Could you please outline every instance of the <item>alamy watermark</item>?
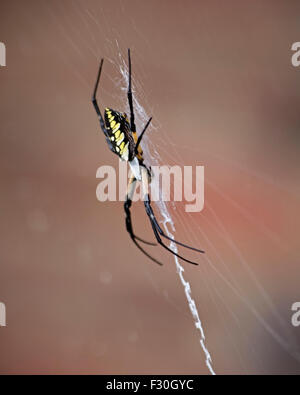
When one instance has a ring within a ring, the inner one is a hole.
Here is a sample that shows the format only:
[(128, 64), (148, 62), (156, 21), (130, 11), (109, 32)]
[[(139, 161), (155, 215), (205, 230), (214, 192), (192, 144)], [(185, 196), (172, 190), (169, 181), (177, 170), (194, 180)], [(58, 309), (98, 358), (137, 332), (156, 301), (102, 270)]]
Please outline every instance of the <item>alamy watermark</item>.
[(0, 302), (0, 327), (5, 327), (6, 325), (6, 307), (4, 303)]
[[(183, 169), (179, 166), (154, 166), (150, 168), (152, 174), (150, 188), (151, 201), (183, 201), (190, 203), (185, 205), (185, 212), (200, 212), (204, 207), (204, 166), (184, 166)], [(123, 161), (119, 161), (119, 166), (118, 189), (117, 186), (117, 176), (115, 168), (111, 166), (100, 166), (97, 170), (96, 177), (103, 180), (98, 184), (96, 192), (97, 199), (101, 202), (108, 201), (124, 201), (127, 191), (128, 178), (127, 163)], [(143, 200), (143, 192), (140, 183), (139, 183), (133, 196), (132, 201)]]
[(6, 65), (6, 48), (4, 43), (0, 42), (0, 66), (5, 67)]
[(294, 42), (291, 47), (291, 50), (295, 52), (292, 56), (291, 58), (291, 62), (294, 67), (298, 67), (300, 64), (300, 42)]
[(291, 310), (295, 312), (292, 316), (291, 322), (294, 327), (299, 327), (300, 325), (300, 302), (296, 302), (292, 304)]

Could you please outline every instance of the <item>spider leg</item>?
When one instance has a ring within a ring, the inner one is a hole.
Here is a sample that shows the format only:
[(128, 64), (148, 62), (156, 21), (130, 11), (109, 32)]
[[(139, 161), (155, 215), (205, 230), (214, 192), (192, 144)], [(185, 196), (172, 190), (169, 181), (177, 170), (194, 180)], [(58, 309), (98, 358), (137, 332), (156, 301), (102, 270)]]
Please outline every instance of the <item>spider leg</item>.
[[(144, 242), (143, 240), (135, 236), (133, 232), (131, 220), (130, 208), (131, 204), (131, 200), (127, 200), (124, 205), (124, 209), (126, 214), (126, 228), (131, 238), (134, 243), (140, 250), (142, 252), (150, 259), (156, 263), (160, 265), (162, 265), (163, 264), (154, 258), (149, 254), (138, 244), (137, 239)], [(147, 242), (145, 242), (148, 244), (151, 244)]]
[(133, 177), (129, 180), (128, 191), (124, 205), (124, 209), (126, 217), (125, 221), (126, 223), (126, 229), (135, 245), (150, 259), (156, 263), (160, 265), (162, 265), (162, 263), (157, 260), (150, 255), (138, 244), (136, 240), (138, 240), (149, 245), (157, 245), (153, 243), (150, 243), (136, 236), (133, 231), (131, 217), (130, 209), (132, 202), (131, 198), (135, 188), (135, 183), (136, 181), (134, 177)]
[(134, 239), (138, 240), (143, 243), (149, 245), (154, 246), (158, 245), (155, 243), (149, 242), (135, 235), (133, 231), (131, 218), (131, 214), (130, 210), (132, 203), (132, 201), (127, 197), (125, 202), (124, 205), (124, 209), (126, 216), (125, 220), (126, 222), (126, 229), (134, 238)]
[(99, 107), (96, 96), (100, 79), (103, 64), (104, 60), (102, 58), (99, 67), (96, 81), (92, 97), (92, 102), (95, 110), (99, 119), (100, 125), (103, 132), (106, 138), (108, 144), (111, 150), (113, 150), (111, 142), (109, 138), (109, 136), (105, 126), (104, 120)]
[(135, 152), (136, 154), (138, 153), (138, 149), (144, 134), (148, 127), (152, 119), (152, 117), (150, 117), (144, 128), (142, 132), (138, 138), (135, 148)]
[(151, 202), (149, 194), (149, 175), (146, 167), (142, 167), (142, 180), (144, 195), (144, 203), (146, 212), (150, 220), (154, 234), (159, 244), (174, 255), (183, 260), (194, 265), (198, 265), (198, 263), (188, 260), (180, 255), (171, 250), (169, 247), (164, 244), (160, 236), (164, 237), (173, 242), (180, 245), (193, 250), (203, 253), (204, 251), (188, 246), (171, 238), (165, 234), (159, 225), (151, 206)]
[(201, 253), (205, 253), (205, 251), (187, 245), (183, 243), (178, 241), (171, 238), (163, 232), (163, 231), (158, 223), (158, 222), (153, 212), (152, 208), (150, 204), (150, 200), (149, 198), (149, 203), (147, 203), (147, 209), (148, 209), (153, 222), (160, 235), (165, 238), (179, 245), (184, 247), (195, 251)]
[(132, 132), (135, 133), (136, 131), (135, 119), (133, 105), (132, 91), (131, 74), (131, 62), (130, 49), (128, 49), (128, 63), (129, 73), (128, 86), (128, 90), (127, 94), (130, 111), (130, 127)]
[(107, 135), (107, 134), (103, 118), (99, 107), (97, 101), (96, 96), (100, 79), (102, 68), (104, 60), (102, 58), (99, 67), (96, 81), (92, 97), (92, 102), (99, 119), (101, 127), (105, 135)]
[[(147, 195), (147, 200), (145, 200), (144, 205), (145, 203), (146, 212), (150, 220), (153, 230), (153, 231), (158, 243), (164, 248), (170, 252), (174, 255), (186, 262), (194, 265), (198, 265), (198, 263), (189, 260), (176, 253), (171, 249), (163, 243), (162, 239), (160, 237), (158, 228), (156, 226), (156, 219), (154, 216), (153, 211), (150, 204), (151, 204), (149, 197), (149, 195)], [(171, 241), (175, 242), (176, 241), (170, 238)]]
[(126, 200), (125, 198), (124, 208), (126, 215), (126, 227), (127, 231), (131, 234), (133, 234), (134, 238), (148, 245), (154, 246), (158, 245), (155, 243), (149, 242), (137, 236), (133, 233), (131, 218), (130, 208), (132, 204), (132, 198), (135, 190), (136, 184), (136, 179), (132, 172), (133, 171), (131, 171), (127, 189)]

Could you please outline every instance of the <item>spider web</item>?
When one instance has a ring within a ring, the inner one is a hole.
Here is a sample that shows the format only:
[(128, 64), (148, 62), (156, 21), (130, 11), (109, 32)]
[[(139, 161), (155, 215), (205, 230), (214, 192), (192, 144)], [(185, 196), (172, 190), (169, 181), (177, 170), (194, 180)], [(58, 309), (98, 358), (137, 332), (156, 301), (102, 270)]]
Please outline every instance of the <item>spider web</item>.
[[(184, 277), (184, 268), (179, 262), (178, 257), (174, 255), (173, 257), (176, 265), (177, 272), (185, 293), (188, 304), (194, 320), (195, 326), (200, 333), (200, 344), (205, 356), (206, 364), (211, 374), (215, 375), (212, 365), (212, 360), (205, 343), (205, 336), (202, 324), (196, 304), (193, 298), (192, 299), (191, 287), (189, 283)], [(174, 222), (167, 205), (165, 201), (159, 199), (156, 203), (163, 221), (162, 222), (167, 235), (172, 238), (175, 238), (174, 234), (176, 230)], [(144, 140), (143, 149), (145, 158), (148, 163), (158, 166), (162, 163), (160, 155), (149, 138)], [(146, 124), (149, 116), (138, 100), (138, 96), (133, 93), (134, 106), (138, 130), (142, 130), (142, 125)], [(120, 67), (120, 71), (122, 75), (124, 84), (123, 89), (126, 92), (128, 85), (128, 68), (119, 48)], [(178, 249), (176, 243), (170, 242), (169, 247), (176, 253), (178, 253)], [(135, 85), (133, 82), (133, 92), (135, 92)], [(170, 225), (171, 230), (170, 231), (168, 225)], [(157, 196), (161, 196), (160, 192)]]
[[(177, 226), (184, 231), (184, 242), (201, 247), (203, 240), (212, 252), (203, 256), (204, 264), (199, 267), (200, 276), (191, 283), (199, 282), (202, 290), (196, 289), (198, 309), (192, 296), (190, 284), (184, 277), (185, 270), (174, 255), (175, 267), (185, 294), (194, 324), (199, 332), (201, 349), (204, 354), (206, 364), (210, 374), (215, 374), (212, 361), (217, 362), (217, 358), (222, 359), (216, 345), (210, 357), (210, 342), (205, 337), (205, 333), (210, 339), (208, 327), (212, 328), (218, 325), (224, 335), (219, 344), (219, 348), (224, 347), (224, 364), (235, 353), (242, 371), (249, 372), (248, 361), (253, 360), (257, 371), (261, 372), (265, 370), (259, 348), (249, 339), (252, 335), (251, 330), (243, 322), (243, 316), (237, 313), (238, 307), (243, 306), (245, 316), (250, 314), (254, 318), (253, 326), (257, 326), (257, 321), (269, 337), (277, 342), (283, 350), (299, 362), (300, 356), (298, 344), (286, 320), (279, 311), (270, 294), (263, 285), (225, 224), (220, 214), (209, 201), (205, 201), (205, 208), (210, 216), (202, 216), (201, 227), (191, 213), (183, 213), (175, 203), (155, 202), (166, 233), (171, 237), (175, 236)], [(74, 13), (89, 34), (91, 40), (85, 43), (85, 53), (73, 37), (76, 37), (74, 29), (69, 23), (58, 23), (58, 28), (65, 39), (84, 61), (88, 57), (93, 57), (96, 65), (101, 57), (105, 57), (122, 76), (118, 79), (113, 79), (109, 73), (104, 73), (105, 77), (123, 91), (122, 95), (104, 91), (107, 96), (111, 96), (121, 108), (127, 108), (126, 95), (128, 74), (127, 67), (127, 59), (122, 56), (127, 47), (126, 38), (120, 37), (118, 33), (110, 27), (107, 16), (103, 14), (103, 10), (99, 8), (96, 13), (74, 1)], [(184, 163), (181, 152), (192, 154), (203, 154), (199, 149), (188, 146), (176, 146), (156, 119), (143, 140), (143, 148), (147, 163), (152, 165)], [(237, 201), (232, 198), (210, 179), (206, 178), (206, 184), (221, 198), (228, 203), (249, 226), (255, 227), (261, 234), (266, 243), (270, 244), (280, 254), (291, 254), (289, 247), (282, 243), (278, 236), (255, 218)], [(133, 81), (134, 101), (137, 129), (140, 130), (153, 112), (147, 100), (147, 95), (143, 88), (142, 82), (147, 76), (142, 66), (142, 60), (134, 53), (134, 70)], [(224, 166), (241, 171), (252, 177), (260, 178), (268, 187), (285, 188), (281, 185), (273, 185), (266, 175), (253, 174), (252, 170), (227, 159), (215, 157)], [(83, 70), (84, 67), (70, 62), (64, 54), (59, 54), (88, 91), (90, 91), (90, 80)], [(211, 236), (212, 232), (230, 252), (232, 266), (239, 272), (239, 276), (231, 268)], [(202, 318), (207, 316), (211, 309), (214, 309), (213, 323), (201, 322), (199, 310)], [(107, 37), (105, 51), (98, 46), (97, 39), (99, 35)], [(163, 295), (173, 307), (181, 310), (168, 294)], [(236, 339), (232, 333), (234, 327), (238, 329), (240, 337)], [(148, 272), (149, 280), (155, 287), (159, 287)], [(57, 13), (49, 8), (49, 12), (56, 21)], [(172, 250), (178, 252), (175, 243), (169, 243)], [(130, 21), (135, 30), (134, 21)], [(151, 142), (155, 135), (155, 143)]]
[[(216, 249), (213, 242), (206, 237), (203, 227), (196, 226), (198, 230), (214, 251), (225, 268), (225, 273), (220, 270), (210, 257), (206, 254), (204, 258), (215, 273), (230, 289), (233, 293), (249, 310), (265, 329), (280, 345), (284, 349), (297, 360), (300, 361), (300, 354), (297, 348), (296, 342), (291, 332), (266, 291), (259, 281), (236, 244), (212, 206), (206, 202), (204, 207), (212, 213), (213, 222), (208, 222), (221, 234), (236, 256), (253, 284), (281, 327), (284, 336), (270, 324), (244, 294), (242, 288), (229, 271), (222, 257)], [(166, 161), (173, 164), (184, 163), (177, 147), (171, 141), (167, 134), (162, 132), (162, 126), (156, 121), (156, 126), (151, 125), (149, 134), (144, 138), (143, 149), (147, 163), (154, 165), (162, 165)], [(189, 229), (190, 222), (196, 222), (191, 213), (177, 214), (176, 207), (170, 214), (170, 209), (174, 204), (160, 200), (155, 202), (159, 211), (164, 228), (169, 237), (175, 238), (176, 229), (175, 222), (183, 226), (190, 239), (194, 239), (192, 245), (200, 245), (198, 240)], [(196, 304), (192, 296), (190, 283), (184, 277), (184, 269), (177, 257), (173, 256), (180, 281), (184, 289), (185, 295), (196, 327), (200, 334), (200, 344), (205, 356), (205, 361), (211, 375), (216, 375), (212, 365), (212, 359), (207, 347), (205, 334)], [(146, 102), (146, 96), (140, 81), (136, 86), (133, 82), (134, 102), (137, 130), (142, 130), (149, 117), (139, 99), (142, 97)], [(119, 57), (118, 65), (123, 80), (116, 85), (124, 91), (124, 96), (126, 96), (128, 81), (127, 59), (122, 56), (122, 52), (116, 39)], [(210, 180), (206, 180), (206, 183), (225, 199), (228, 199), (247, 220), (256, 223), (255, 219), (250, 216), (244, 208), (227, 196)], [(269, 238), (279, 246), (281, 246), (280, 240), (270, 231), (262, 225), (265, 236)], [(152, 133), (161, 135), (159, 150), (149, 137)], [(177, 244), (171, 242), (170, 247), (174, 252), (178, 252)], [(216, 288), (212, 287), (218, 298), (222, 300), (222, 296), (216, 292)], [(169, 146), (173, 146), (172, 156), (169, 152)], [(159, 151), (163, 152), (163, 160)], [(174, 213), (177, 220), (173, 219)], [(162, 196), (161, 192), (156, 196)], [(190, 150), (190, 146), (185, 148)]]

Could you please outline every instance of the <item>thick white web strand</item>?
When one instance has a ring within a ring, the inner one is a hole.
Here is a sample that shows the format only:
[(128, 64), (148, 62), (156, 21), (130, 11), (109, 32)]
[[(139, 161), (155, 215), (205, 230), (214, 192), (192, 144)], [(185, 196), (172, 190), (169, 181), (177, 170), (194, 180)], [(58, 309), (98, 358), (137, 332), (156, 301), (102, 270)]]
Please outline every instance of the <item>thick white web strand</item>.
[[(212, 365), (212, 360), (209, 352), (206, 346), (205, 341), (205, 335), (196, 304), (191, 294), (191, 288), (189, 282), (185, 280), (183, 273), (184, 273), (184, 268), (180, 264), (177, 256), (173, 256), (175, 261), (178, 275), (183, 286), (190, 310), (192, 314), (196, 328), (200, 331), (200, 343), (206, 359), (206, 364), (211, 374), (215, 375)], [(172, 238), (175, 236), (169, 230), (167, 224), (170, 224), (173, 232), (175, 232), (175, 226), (172, 218), (165, 203), (162, 202), (161, 214), (163, 215), (164, 219), (163, 224), (167, 234), (167, 235)], [(178, 251), (176, 244), (170, 241), (170, 247), (176, 254)]]
[[(200, 344), (205, 356), (206, 365), (212, 375), (216, 375), (215, 371), (213, 370), (211, 357), (205, 342), (206, 339), (203, 327), (196, 304), (192, 296), (190, 283), (184, 278), (184, 269), (175, 255), (174, 256), (178, 276), (183, 287), (190, 310), (191, 311), (195, 326), (200, 334)], [(159, 210), (161, 215), (164, 219), (163, 224), (166, 233), (169, 237), (174, 238), (175, 228), (174, 222), (166, 204), (163, 200), (155, 202)], [(156, 166), (160, 165), (160, 155), (151, 142), (144, 135), (143, 146), (144, 155), (149, 165)], [(139, 102), (137, 96), (133, 94), (134, 107), (137, 126), (138, 124), (138, 130), (141, 130), (149, 118), (145, 110)], [(128, 70), (127, 65), (119, 51), (120, 65), (119, 65), (124, 84), (123, 90), (126, 91), (128, 83)], [(170, 242), (169, 246), (175, 253), (179, 253), (175, 242)], [(135, 86), (133, 80), (132, 85), (133, 91)], [(169, 231), (168, 223), (172, 229)], [(161, 194), (157, 194), (157, 196), (161, 196)]]

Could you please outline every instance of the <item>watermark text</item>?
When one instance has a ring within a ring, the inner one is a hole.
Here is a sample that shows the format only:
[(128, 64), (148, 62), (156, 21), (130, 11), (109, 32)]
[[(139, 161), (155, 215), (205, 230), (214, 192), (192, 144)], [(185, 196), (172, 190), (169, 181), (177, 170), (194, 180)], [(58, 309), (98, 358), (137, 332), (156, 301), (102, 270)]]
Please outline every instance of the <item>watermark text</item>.
[(4, 303), (0, 302), (0, 327), (5, 327), (6, 325), (6, 307)]
[[(173, 201), (180, 202), (184, 201), (190, 203), (185, 205), (185, 212), (199, 212), (203, 210), (204, 206), (204, 166), (184, 166), (183, 169), (179, 166), (154, 166), (150, 168), (152, 174), (150, 188), (151, 200), (155, 202), (160, 201)], [(124, 201), (127, 191), (128, 178), (127, 163), (123, 161), (119, 161), (119, 170), (118, 181), (115, 168), (111, 166), (101, 166), (97, 169), (96, 176), (97, 179), (102, 179), (97, 186), (96, 193), (97, 198), (100, 202), (109, 201)], [(132, 199), (135, 202), (139, 200), (143, 201), (144, 195), (140, 182), (138, 182)]]
[(1, 67), (5, 67), (6, 65), (6, 47), (4, 43), (0, 42), (0, 65)]
[(291, 310), (295, 312), (292, 316), (291, 322), (294, 327), (299, 327), (300, 325), (300, 302), (296, 302), (292, 304)]
[(291, 62), (294, 67), (298, 67), (300, 64), (300, 42), (294, 42), (291, 47), (291, 50), (295, 52), (292, 56), (291, 58)]

